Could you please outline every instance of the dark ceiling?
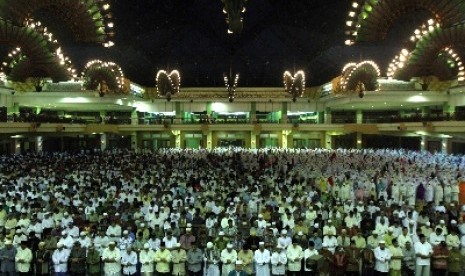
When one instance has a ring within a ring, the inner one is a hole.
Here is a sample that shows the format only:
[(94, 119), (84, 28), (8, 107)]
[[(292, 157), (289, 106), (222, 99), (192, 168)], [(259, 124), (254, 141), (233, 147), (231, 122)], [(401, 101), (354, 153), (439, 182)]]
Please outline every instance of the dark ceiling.
[(110, 1), (115, 18), (116, 46), (108, 49), (98, 45), (76, 44), (63, 24), (54, 20), (52, 15), (42, 12), (35, 15), (36, 19), (43, 21), (64, 45), (63, 49), (71, 58), (79, 71), (89, 59), (98, 58), (104, 60), (111, 60), (119, 64), (128, 78), (137, 83), (147, 86), (155, 86), (155, 76), (157, 71), (161, 69), (169, 70), (178, 69), (181, 73), (182, 86), (223, 86), (223, 72), (228, 72), (231, 65), (233, 73), (240, 73), (239, 86), (282, 86), (282, 75), (285, 70), (296, 71), (302, 69), (306, 72), (308, 86), (319, 85), (329, 81), (339, 73), (346, 62), (372, 59), (379, 64), (383, 74), (388, 63), (402, 47), (402, 41), (406, 40), (415, 27), (427, 17), (424, 13), (406, 17), (391, 29), (387, 40), (379, 43), (350, 46), (344, 46), (344, 29), (346, 16), (352, 1), (341, 0), (249, 0), (246, 5), (247, 10), (244, 15), (244, 29), (240, 35), (227, 35), (227, 27), (220, 0), (114, 0)]

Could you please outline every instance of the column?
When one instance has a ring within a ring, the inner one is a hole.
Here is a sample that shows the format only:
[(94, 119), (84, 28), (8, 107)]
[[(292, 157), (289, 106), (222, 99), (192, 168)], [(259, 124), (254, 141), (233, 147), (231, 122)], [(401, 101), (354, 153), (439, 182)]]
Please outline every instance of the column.
[(446, 102), (443, 106), (443, 112), (445, 115), (447, 119), (452, 118), (455, 112), (455, 106), (451, 105), (447, 103)]
[(15, 138), (14, 141), (14, 154), (17, 155), (21, 154), (21, 143), (19, 138)]
[(38, 136), (35, 138), (36, 142), (35, 140), (36, 147), (35, 152), (37, 153), (41, 153), (43, 150), (43, 138), (42, 136)]
[(332, 149), (332, 136), (326, 132), (325, 133), (325, 142), (323, 146), (323, 148), (330, 149)]
[(208, 149), (212, 149), (213, 147), (212, 139), (213, 141), (213, 139), (211, 130), (210, 132), (209, 130), (206, 136), (207, 136), (207, 141), (206, 148)]
[(331, 119), (332, 121), (331, 114), (331, 110), (328, 106), (326, 109), (325, 107), (324, 116), (324, 123), (327, 124), (331, 124)]
[(422, 135), (424, 136), (421, 136), (420, 149), (421, 153), (422, 152), (426, 150), (426, 145), (427, 141), (426, 140), (426, 136)]
[(131, 113), (131, 125), (138, 125), (138, 118), (137, 109), (136, 111), (135, 107)]
[(104, 133), (103, 132), (100, 136), (100, 150), (102, 151), (106, 150), (108, 145), (106, 144), (108, 144), (107, 139), (107, 135)]
[(361, 149), (362, 147), (362, 134), (361, 132), (357, 132), (356, 143), (357, 149)]
[(281, 148), (286, 149), (288, 148), (288, 136), (291, 135), (292, 131), (290, 130), (282, 130), (281, 135)]
[(101, 123), (101, 124), (105, 124), (106, 115), (106, 111), (100, 111)]
[(181, 148), (181, 131), (179, 130), (173, 130), (171, 131), (172, 133), (175, 137), (175, 148)]
[(449, 153), (448, 152), (448, 138), (442, 138), (442, 142), (441, 140), (442, 143), (441, 152), (445, 154)]
[(363, 122), (363, 114), (362, 110), (358, 109), (356, 111), (356, 123), (358, 124), (362, 124)]
[(182, 121), (183, 114), (183, 110), (181, 108), (181, 102), (175, 102), (175, 119), (173, 123), (175, 124), (177, 123), (181, 123)]
[(251, 131), (250, 142), (250, 148), (252, 149), (256, 149), (257, 147), (257, 134), (258, 136), (257, 132), (253, 131)]
[(138, 149), (137, 136), (137, 132), (132, 132), (131, 135), (131, 149), (137, 151)]
[(287, 115), (288, 111), (288, 104), (287, 102), (283, 102), (282, 104), (281, 113), (281, 123), (286, 124), (288, 123)]
[(251, 102), (250, 113), (250, 121), (251, 123), (255, 123), (256, 121), (256, 102)]

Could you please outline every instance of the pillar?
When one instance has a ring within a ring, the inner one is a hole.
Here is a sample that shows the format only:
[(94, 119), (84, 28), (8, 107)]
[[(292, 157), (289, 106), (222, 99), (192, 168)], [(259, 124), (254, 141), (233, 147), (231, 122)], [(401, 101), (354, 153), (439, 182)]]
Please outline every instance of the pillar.
[(448, 152), (448, 138), (442, 138), (442, 142), (441, 140), (442, 143), (441, 152), (445, 154), (449, 153)]
[(288, 111), (288, 104), (287, 102), (283, 102), (282, 104), (281, 113), (281, 123), (286, 124), (288, 123), (287, 115)]
[(421, 136), (420, 149), (421, 152), (426, 150), (426, 145), (427, 141), (426, 140), (426, 136)]
[(451, 118), (455, 112), (455, 106), (451, 105), (447, 103), (444, 103), (443, 108), (443, 113), (445, 113), (448, 118)]
[(327, 132), (325, 132), (325, 140), (324, 138), (325, 144), (324, 142), (323, 148), (330, 149), (332, 149), (332, 136)]
[(101, 123), (101, 124), (105, 124), (106, 115), (106, 111), (102, 110), (104, 111), (100, 111)]
[(282, 130), (281, 135), (281, 148), (286, 149), (288, 148), (288, 136), (291, 135), (292, 131), (290, 130)]
[(138, 120), (138, 116), (137, 111), (138, 110), (134, 109), (133, 110), (131, 113), (131, 125), (137, 125), (139, 123)]
[(363, 122), (363, 114), (362, 110), (358, 109), (356, 111), (356, 123), (358, 124), (362, 124)]
[(35, 138), (36, 142), (35, 140), (36, 147), (35, 152), (37, 153), (41, 153), (43, 150), (43, 138), (42, 136), (38, 136)]
[(325, 107), (324, 116), (324, 123), (327, 124), (331, 124), (331, 119), (332, 121), (331, 114), (331, 110), (328, 106), (326, 109)]
[(250, 111), (250, 122), (255, 123), (256, 121), (256, 102), (251, 102)]
[(253, 131), (251, 131), (250, 140), (250, 148), (252, 149), (256, 149), (257, 147), (257, 134), (258, 136), (257, 132)]
[(136, 150), (138, 149), (137, 132), (132, 132), (131, 135), (131, 148), (132, 150)]
[(206, 148), (208, 149), (212, 149), (213, 147), (213, 142), (212, 144), (213, 136), (211, 131), (208, 131), (207, 136), (206, 134), (207, 140)]
[(108, 144), (107, 139), (107, 135), (104, 133), (100, 135), (100, 150), (102, 151), (106, 150), (108, 145), (106, 144)]
[(17, 155), (21, 154), (21, 143), (19, 138), (15, 138), (14, 141), (14, 154)]
[(361, 132), (357, 132), (356, 137), (356, 145), (357, 149), (361, 149), (362, 147), (362, 134)]
[(206, 106), (207, 115), (211, 115), (212, 111), (212, 102), (208, 102), (207, 101)]
[(175, 148), (181, 148), (181, 131), (179, 130), (173, 130), (171, 131), (172, 133), (175, 137)]

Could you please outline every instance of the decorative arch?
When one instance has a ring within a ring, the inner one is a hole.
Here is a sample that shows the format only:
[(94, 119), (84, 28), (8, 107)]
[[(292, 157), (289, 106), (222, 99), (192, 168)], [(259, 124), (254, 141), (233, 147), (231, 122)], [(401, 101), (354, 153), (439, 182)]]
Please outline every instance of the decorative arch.
[(41, 63), (35, 63), (29, 59), (25, 58), (16, 64), (11, 70), (7, 78), (15, 82), (25, 82), (29, 78), (51, 78), (53, 82), (68, 81), (72, 78), (72, 73), (66, 69), (57, 62), (49, 64)]
[(107, 1), (91, 0), (0, 0), (0, 16), (4, 18), (12, 20), (15, 24), (20, 26), (37, 11), (46, 9), (53, 13), (56, 17), (61, 19), (72, 31), (76, 41), (102, 43), (106, 46), (115, 44), (111, 40), (114, 35), (113, 27), (112, 15), (110, 11), (110, 6)]
[(379, 89), (378, 79), (380, 76), (380, 71), (378, 66), (375, 62), (371, 61), (362, 61), (354, 67), (350, 67), (350, 70), (347, 70), (347, 77), (342, 78), (341, 84), (343, 91), (348, 92), (359, 92), (360, 87), (359, 87), (362, 83), (364, 87), (363, 91), (375, 91)]
[(439, 26), (432, 28), (427, 32), (423, 32), (415, 44), (413, 50), (409, 51), (404, 49), (404, 56), (405, 62), (403, 62), (401, 67), (398, 66), (400, 55), (396, 57), (390, 67), (392, 72), (387, 75), (398, 79), (408, 80), (414, 76), (419, 76), (435, 74), (441, 79), (447, 79), (449, 74), (445, 70), (441, 71), (435, 69), (445, 69), (443, 68), (438, 68), (438, 65), (447, 65), (439, 57), (449, 54), (452, 60), (457, 66), (457, 80), (464, 81), (464, 76), (465, 72), (460, 57), (452, 48), (456, 45), (465, 45), (465, 23), (445, 28)]
[(223, 11), (223, 12), (226, 16), (226, 22), (228, 25), (228, 33), (239, 33), (242, 31), (243, 27), (243, 15), (242, 15), (245, 11), (245, 4), (248, 0), (220, 0), (222, 1), (224, 6)]
[(171, 71), (168, 75), (168, 72), (164, 70), (159, 70), (156, 77), (156, 83), (158, 96), (163, 97), (167, 97), (165, 98), (170, 102), (172, 95), (179, 93), (181, 80), (179, 71), (175, 70)]
[(87, 63), (84, 70), (82, 74), (84, 81), (84, 86), (86, 90), (97, 90), (104, 83), (109, 90), (102, 93), (112, 92), (113, 93), (125, 93), (127, 92), (124, 85), (124, 75), (122, 70), (120, 66), (113, 62), (106, 62), (99, 60), (92, 60)]
[(283, 80), (284, 84), (285, 92), (291, 95), (292, 96), (292, 100), (295, 102), (298, 97), (302, 97), (305, 91), (305, 75), (304, 71), (300, 70), (293, 75), (288, 71), (284, 72)]
[(401, 17), (420, 10), (426, 10), (430, 12), (433, 18), (439, 22), (443, 27), (448, 27), (465, 20), (465, 2), (458, 0), (392, 0), (388, 1), (374, 0), (354, 0), (352, 4), (346, 20), (346, 39), (345, 44), (350, 45), (356, 42), (368, 42), (384, 40), (392, 25)]
[(10, 21), (0, 18), (0, 41), (4, 44), (9, 45), (13, 47), (20, 47), (23, 53), (27, 55), (28, 57), (37, 61), (45, 61), (51, 57), (52, 55), (48, 47), (49, 42), (47, 40), (43, 35), (32, 28), (26, 27), (21, 27), (17, 26)]

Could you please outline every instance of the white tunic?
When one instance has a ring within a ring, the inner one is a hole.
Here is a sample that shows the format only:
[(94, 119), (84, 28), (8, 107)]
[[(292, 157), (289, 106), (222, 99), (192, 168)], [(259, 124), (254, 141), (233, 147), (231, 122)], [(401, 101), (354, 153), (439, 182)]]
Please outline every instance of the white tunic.
[(222, 250), (220, 258), (221, 258), (221, 262), (223, 263), (222, 267), (222, 271), (221, 275), (223, 276), (227, 276), (230, 271), (234, 270), (235, 266), (235, 263), (237, 259), (237, 254), (236, 250), (232, 250), (230, 251), (227, 249), (223, 249), (225, 250)]
[(121, 252), (121, 264), (123, 267), (123, 274), (126, 275), (130, 275), (136, 273), (137, 257), (137, 253), (134, 251), (129, 252), (129, 253), (125, 250)]
[(381, 272), (389, 272), (389, 260), (391, 259), (391, 255), (390, 251), (386, 247), (383, 251), (380, 247), (378, 247), (374, 249), (375, 263), (375, 270)]
[[(106, 275), (111, 275), (115, 274), (120, 273), (121, 269), (121, 257), (120, 250), (117, 248), (112, 249), (114, 250), (110, 250), (110, 248), (105, 248), (103, 251), (102, 256), (102, 260), (104, 263), (104, 271)], [(105, 259), (111, 260), (113, 262), (105, 262)]]
[(270, 272), (269, 265), (271, 258), (270, 252), (266, 249), (265, 248), (262, 252), (260, 249), (254, 252), (254, 258), (256, 265), (256, 276), (270, 276)]
[(303, 253), (302, 248), (298, 245), (296, 246), (292, 245), (287, 248), (287, 252), (288, 266), (289, 271), (300, 271), (301, 269), (301, 261), (303, 257)]
[(154, 264), (155, 252), (152, 250), (151, 249), (147, 250), (143, 249), (139, 254), (140, 261), (142, 265), (141, 268), (141, 272), (154, 272)]
[(53, 252), (52, 257), (52, 262), (54, 267), (54, 271), (57, 272), (67, 272), (68, 270), (68, 260), (70, 252), (66, 249), (57, 249)]
[(287, 258), (286, 252), (284, 251), (280, 251), (282, 252), (274, 252), (271, 256), (271, 262), (272, 266), (271, 267), (271, 271), (273, 275), (284, 275), (286, 270)]

